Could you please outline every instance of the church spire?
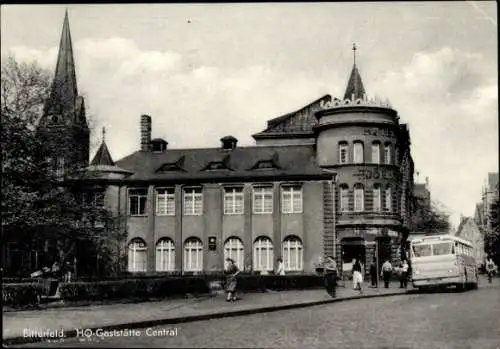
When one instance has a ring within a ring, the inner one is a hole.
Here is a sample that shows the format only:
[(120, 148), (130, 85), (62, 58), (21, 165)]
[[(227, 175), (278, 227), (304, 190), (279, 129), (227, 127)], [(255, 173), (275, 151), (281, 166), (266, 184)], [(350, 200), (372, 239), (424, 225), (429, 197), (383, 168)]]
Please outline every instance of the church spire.
[(357, 68), (356, 63), (356, 52), (357, 48), (355, 42), (352, 49), (353, 51), (353, 66), (349, 80), (346, 89), (344, 96), (344, 101), (345, 99), (354, 100), (359, 99), (363, 99), (365, 95), (365, 91), (360, 74)]
[(80, 112), (75, 109), (78, 94), (72, 44), (68, 14), (66, 9), (62, 30), (56, 67), (49, 98), (45, 106), (45, 114), (50, 116), (53, 120), (61, 124), (73, 123), (75, 120), (75, 113)]

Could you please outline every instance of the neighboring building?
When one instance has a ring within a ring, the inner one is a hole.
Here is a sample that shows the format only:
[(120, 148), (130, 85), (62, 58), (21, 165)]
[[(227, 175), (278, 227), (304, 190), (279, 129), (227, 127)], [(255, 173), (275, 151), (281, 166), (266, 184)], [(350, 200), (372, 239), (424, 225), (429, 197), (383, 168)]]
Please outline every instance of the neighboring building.
[(425, 179), (425, 183), (415, 183), (414, 186), (414, 199), (418, 201), (419, 206), (425, 209), (430, 210), (431, 208), (431, 197), (429, 187), (429, 179), (427, 176)]
[[(140, 116), (140, 149), (116, 162), (112, 160), (104, 139), (89, 167), (78, 156), (68, 155), (63, 164), (74, 163), (91, 175), (78, 177), (80, 188), (87, 188), (93, 198), (118, 216), (126, 216), (129, 272), (209, 272), (222, 270), (225, 257), (231, 256), (240, 268), (267, 271), (274, 270), (277, 257), (283, 257), (286, 271), (311, 273), (321, 256), (334, 254), (339, 261), (348, 262), (356, 256), (367, 265), (374, 259), (375, 244), (379, 245), (380, 261), (386, 258), (398, 260), (400, 247), (408, 237), (413, 206), (413, 166), (408, 125), (399, 123), (399, 115), (388, 103), (367, 97), (358, 69), (355, 63), (342, 100), (327, 95), (296, 111), (268, 121), (267, 128), (254, 136), (256, 146), (238, 147), (236, 138), (229, 136), (221, 138), (221, 147), (200, 149), (169, 149), (167, 141), (160, 138), (152, 139), (152, 118), (146, 115)], [(77, 96), (68, 20), (66, 16), (58, 61), (67, 63), (56, 69), (56, 81), (60, 75), (70, 76), (71, 84), (62, 85), (71, 90), (70, 97)], [(77, 117), (83, 124), (83, 99), (76, 114), (62, 110), (62, 118), (67, 126)], [(88, 151), (88, 137), (75, 137), (74, 149)], [(59, 128), (51, 128), (52, 132), (61, 132)]]
[(486, 232), (491, 230), (491, 224), (490, 220), (491, 208), (492, 203), (499, 197), (499, 173), (488, 173), (488, 178), (485, 186), (483, 187), (481, 200), (476, 206), (475, 214), (474, 219), (479, 228)]
[(472, 217), (462, 217), (459, 226), (455, 235), (471, 242), (473, 246), (473, 255), (476, 260), (477, 264), (480, 265), (484, 262), (485, 255), (484, 250), (484, 238), (483, 234), (477, 225)]

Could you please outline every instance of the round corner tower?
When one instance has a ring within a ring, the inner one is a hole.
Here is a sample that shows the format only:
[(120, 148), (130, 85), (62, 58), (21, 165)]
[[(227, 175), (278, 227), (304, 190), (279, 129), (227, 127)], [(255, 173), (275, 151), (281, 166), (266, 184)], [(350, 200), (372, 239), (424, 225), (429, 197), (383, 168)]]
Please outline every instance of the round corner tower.
[(315, 126), (317, 157), (319, 166), (336, 172), (336, 242), (340, 248), (342, 263), (348, 263), (354, 258), (360, 258), (366, 266), (377, 258), (380, 265), (386, 258), (396, 262), (401, 259), (400, 247), (406, 238), (407, 232), (408, 199), (413, 181), (413, 168), (409, 148), (409, 135), (406, 125), (399, 124), (398, 114), (389, 104), (366, 95), (358, 69), (354, 64), (343, 100), (335, 99), (322, 105), (323, 110), (315, 113), (319, 123)]

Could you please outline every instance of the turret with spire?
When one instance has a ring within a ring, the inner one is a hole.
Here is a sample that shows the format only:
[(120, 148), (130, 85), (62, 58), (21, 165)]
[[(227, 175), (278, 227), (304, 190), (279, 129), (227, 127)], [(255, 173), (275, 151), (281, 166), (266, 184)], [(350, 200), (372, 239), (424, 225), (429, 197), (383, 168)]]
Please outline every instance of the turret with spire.
[(351, 100), (363, 99), (365, 95), (365, 91), (360, 74), (356, 65), (356, 52), (357, 48), (355, 42), (352, 49), (353, 51), (353, 62), (354, 60), (353, 67), (351, 73), (345, 92), (344, 96), (344, 100), (348, 99)]
[(91, 165), (103, 165), (112, 166), (115, 164), (114, 163), (111, 156), (105, 141), (105, 134), (106, 132), (104, 127), (103, 126), (102, 133), (102, 142), (93, 159), (91, 163)]
[(87, 166), (89, 154), (89, 130), (86, 117), (84, 99), (78, 93), (76, 74), (68, 12), (66, 9), (63, 23), (55, 72), (48, 98), (45, 103), (43, 114), (40, 119), (38, 127), (40, 135), (43, 139), (43, 143), (46, 148), (47, 157), (52, 157), (52, 153), (58, 155), (57, 162), (63, 164), (65, 171)]

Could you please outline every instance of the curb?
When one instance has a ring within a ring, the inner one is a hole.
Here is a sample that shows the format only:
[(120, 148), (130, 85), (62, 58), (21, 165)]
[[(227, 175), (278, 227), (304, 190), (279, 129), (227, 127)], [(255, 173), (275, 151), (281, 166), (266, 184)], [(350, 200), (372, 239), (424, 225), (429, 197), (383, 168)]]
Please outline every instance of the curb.
[[(130, 329), (137, 329), (164, 325), (184, 323), (207, 320), (248, 315), (307, 307), (353, 300), (375, 298), (379, 298), (393, 296), (404, 295), (413, 293), (411, 290), (404, 292), (393, 292), (381, 294), (363, 295), (359, 295), (340, 298), (336, 298), (314, 301), (274, 306), (270, 306), (248, 309), (224, 311), (202, 314), (168, 318), (163, 319), (139, 321), (122, 324), (110, 325), (89, 328), (94, 332), (99, 329), (106, 331)], [(42, 342), (46, 341), (46, 338), (36, 337), (20, 337), (3, 338), (3, 346), (15, 345)], [(77, 329), (69, 331), (64, 331), (64, 338), (72, 338), (77, 337)]]

